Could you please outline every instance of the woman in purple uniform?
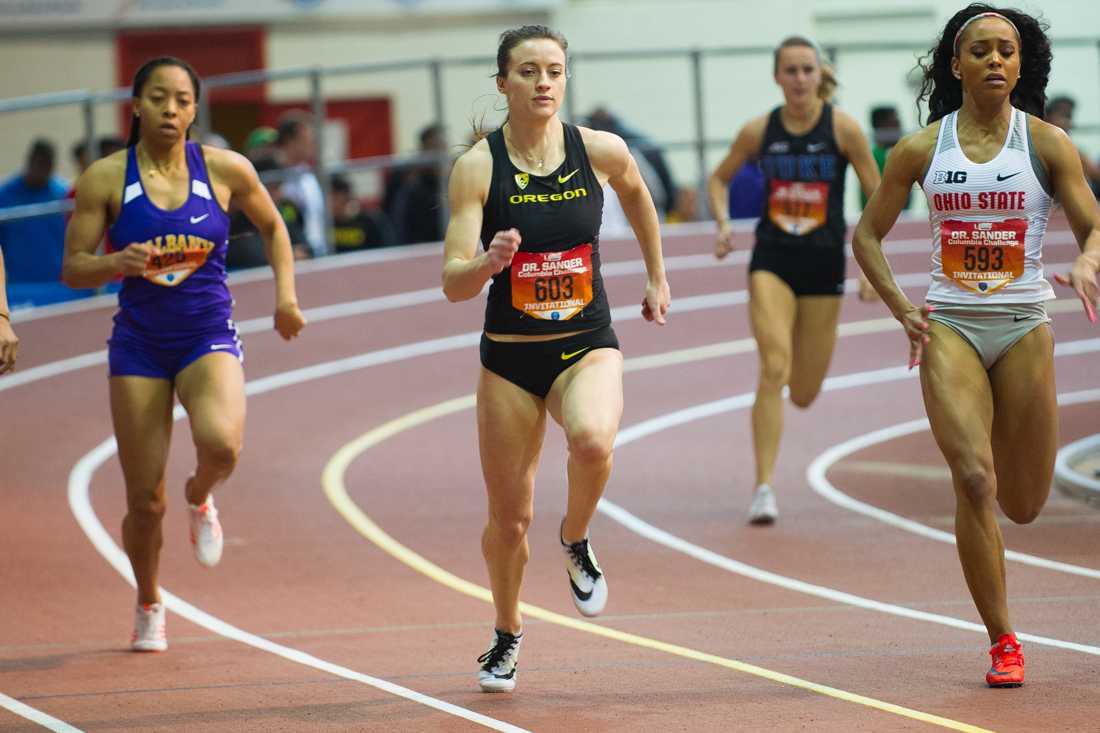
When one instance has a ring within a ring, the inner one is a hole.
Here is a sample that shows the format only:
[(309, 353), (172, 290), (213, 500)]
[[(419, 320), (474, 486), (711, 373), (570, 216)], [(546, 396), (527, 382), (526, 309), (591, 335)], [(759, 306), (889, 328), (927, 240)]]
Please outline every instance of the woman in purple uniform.
[[(133, 85), (133, 116), (128, 148), (95, 162), (78, 180), (74, 212), (67, 230), (63, 278), (73, 288), (99, 287), (121, 274), (124, 278), (109, 346), (110, 401), (118, 451), (126, 485), (128, 511), (123, 523), (123, 541), (137, 581), (138, 601), (132, 646), (135, 651), (163, 651), (167, 647), (157, 578), (165, 501), (164, 477), (172, 424), (173, 392), (189, 414), (198, 465), (184, 488), (190, 512), (191, 541), (200, 564), (216, 565), (222, 553), (222, 533), (210, 491), (232, 473), (241, 449), (245, 410), (242, 346), (232, 316), (225, 269), (230, 199), (248, 215), (263, 237), (276, 282), (275, 328), (284, 339), (295, 338), (306, 323), (296, 301), (291, 247), (285, 225), (251, 164), (241, 155), (187, 141), (201, 90), (196, 72), (183, 60), (165, 57), (148, 61), (136, 74)], [(95, 254), (105, 230), (119, 250), (107, 255)]]

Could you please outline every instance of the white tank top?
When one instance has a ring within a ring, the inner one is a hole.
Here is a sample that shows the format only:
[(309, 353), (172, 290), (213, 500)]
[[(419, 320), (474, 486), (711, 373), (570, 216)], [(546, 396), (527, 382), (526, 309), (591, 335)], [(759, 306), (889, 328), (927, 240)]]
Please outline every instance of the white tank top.
[(958, 141), (957, 126), (958, 110), (942, 118), (936, 150), (922, 184), (929, 206), (933, 243), (931, 283), (927, 296), (928, 301), (963, 304), (986, 303), (1035, 303), (1055, 298), (1052, 286), (1044, 279), (1041, 259), (1042, 243), (1053, 198), (1046, 174), (1033, 148), (1025, 112), (1013, 108), (1006, 141), (999, 153), (987, 163), (977, 164), (967, 158)]

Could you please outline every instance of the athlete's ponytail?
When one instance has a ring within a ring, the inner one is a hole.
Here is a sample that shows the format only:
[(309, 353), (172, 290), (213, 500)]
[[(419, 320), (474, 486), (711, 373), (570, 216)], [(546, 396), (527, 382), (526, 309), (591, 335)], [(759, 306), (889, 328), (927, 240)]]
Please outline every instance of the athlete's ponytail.
[[(184, 70), (190, 78), (193, 86), (194, 96), (194, 103), (198, 103), (201, 90), (201, 82), (195, 70), (185, 61), (175, 57), (166, 56), (152, 59), (143, 64), (135, 75), (132, 90), (132, 96), (135, 100), (141, 97), (145, 85), (154, 71), (158, 68), (164, 66), (175, 66)], [(140, 120), (136, 112), (131, 118), (127, 148), (136, 145), (140, 138)]]
[(1028, 113), (1041, 118), (1044, 113), (1047, 86), (1052, 58), (1050, 42), (1045, 32), (1049, 25), (1019, 10), (998, 8), (984, 3), (973, 3), (955, 14), (947, 23), (937, 43), (918, 63), (923, 72), (923, 84), (917, 99), (918, 111), (921, 100), (927, 100), (929, 124), (960, 108), (963, 95), (961, 82), (952, 72), (951, 63), (956, 54), (956, 43), (961, 29), (976, 16), (986, 13), (994, 13), (1001, 16), (1015, 26), (1020, 39), (1020, 76), (1010, 96), (1012, 105)]

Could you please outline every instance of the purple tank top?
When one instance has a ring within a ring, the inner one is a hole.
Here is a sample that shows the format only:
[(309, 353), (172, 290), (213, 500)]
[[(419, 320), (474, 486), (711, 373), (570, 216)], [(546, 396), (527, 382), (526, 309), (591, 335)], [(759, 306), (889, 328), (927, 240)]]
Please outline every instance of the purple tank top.
[(222, 324), (231, 317), (232, 301), (226, 282), (225, 262), (228, 244), (229, 218), (216, 199), (210, 184), (200, 143), (186, 142), (186, 160), (189, 172), (189, 195), (184, 204), (173, 211), (162, 210), (144, 192), (136, 159), (136, 145), (128, 148), (125, 184), (119, 217), (107, 232), (117, 250), (134, 243), (156, 244), (162, 255), (150, 261), (143, 276), (125, 277), (119, 293), (119, 309), (114, 322), (149, 331), (178, 333), (201, 330), (210, 325)]

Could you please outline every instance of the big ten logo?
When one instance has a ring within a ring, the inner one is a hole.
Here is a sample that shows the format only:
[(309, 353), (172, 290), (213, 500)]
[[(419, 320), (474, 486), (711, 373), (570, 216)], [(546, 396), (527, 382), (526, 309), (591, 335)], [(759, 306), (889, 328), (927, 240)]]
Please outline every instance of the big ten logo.
[(933, 184), (961, 184), (966, 182), (967, 178), (967, 171), (954, 171), (948, 170), (946, 171), (937, 171), (934, 173)]

